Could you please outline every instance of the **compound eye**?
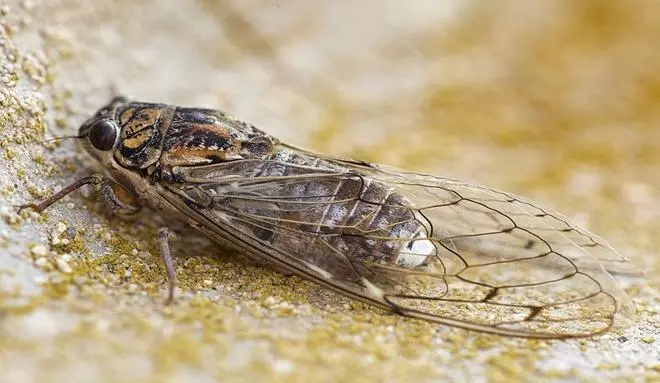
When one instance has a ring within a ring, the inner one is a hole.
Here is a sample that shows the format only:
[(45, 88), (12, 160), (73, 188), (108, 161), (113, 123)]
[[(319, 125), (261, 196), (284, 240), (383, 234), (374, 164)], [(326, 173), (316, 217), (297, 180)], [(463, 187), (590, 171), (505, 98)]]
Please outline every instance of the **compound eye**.
[(102, 120), (95, 123), (90, 130), (88, 136), (89, 140), (93, 147), (98, 150), (105, 151), (112, 149), (117, 138), (118, 134), (118, 128), (116, 124), (108, 120)]

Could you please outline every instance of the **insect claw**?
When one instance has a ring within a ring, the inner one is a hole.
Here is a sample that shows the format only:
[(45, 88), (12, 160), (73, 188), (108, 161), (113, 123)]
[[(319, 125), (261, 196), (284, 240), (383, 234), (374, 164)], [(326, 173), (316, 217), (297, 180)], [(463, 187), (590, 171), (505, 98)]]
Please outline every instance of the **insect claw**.
[(28, 204), (17, 205), (13, 205), (14, 208), (17, 209), (17, 213), (19, 213), (24, 210), (27, 209), (31, 209), (37, 212), (38, 213), (40, 213), (44, 209), (40, 209), (39, 205), (34, 203), (26, 203)]

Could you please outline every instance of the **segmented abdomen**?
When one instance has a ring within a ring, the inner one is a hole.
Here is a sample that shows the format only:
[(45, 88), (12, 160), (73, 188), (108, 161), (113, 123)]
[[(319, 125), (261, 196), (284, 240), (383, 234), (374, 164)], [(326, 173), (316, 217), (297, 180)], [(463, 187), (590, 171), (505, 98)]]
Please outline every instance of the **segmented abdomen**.
[[(247, 190), (242, 190), (241, 194), (249, 193), (254, 195), (254, 200), (232, 201), (228, 199), (227, 203), (244, 205), (233, 207), (237, 210), (243, 209), (254, 222), (252, 229), (256, 237), (273, 245), (283, 243), (291, 251), (317, 266), (334, 274), (348, 274), (346, 259), (360, 259), (360, 263), (369, 262), (384, 264), (395, 264), (410, 268), (422, 265), (435, 248), (426, 238), (426, 229), (411, 210), (409, 201), (391, 187), (357, 174), (346, 173), (344, 177), (337, 177), (337, 171), (346, 171), (330, 162), (284, 150), (273, 155), (272, 161), (267, 161), (255, 168), (253, 174), (255, 181), (268, 176), (269, 182), (261, 185), (257, 182)], [(273, 182), (273, 177), (282, 177), (282, 182)]]

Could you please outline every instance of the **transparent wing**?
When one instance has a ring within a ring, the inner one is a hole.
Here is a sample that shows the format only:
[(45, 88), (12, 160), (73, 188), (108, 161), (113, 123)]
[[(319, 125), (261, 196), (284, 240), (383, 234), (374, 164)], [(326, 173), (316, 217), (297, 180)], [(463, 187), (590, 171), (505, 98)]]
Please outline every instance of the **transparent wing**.
[(177, 169), (177, 178), (186, 182), (170, 187), (164, 197), (220, 240), (302, 276), (364, 301), (405, 315), (469, 329), (504, 335), (549, 338), (588, 336), (604, 332), (615, 325), (628, 325), (634, 316), (633, 304), (601, 264), (625, 265), (625, 259), (598, 237), (574, 225), (565, 217), (514, 195), (483, 187), (446, 179), (397, 171), (359, 162), (330, 159), (324, 161), (291, 163), (286, 161), (239, 161), (208, 166)]
[[(635, 307), (606, 269), (619, 273), (636, 273), (634, 267), (601, 238), (575, 225), (565, 216), (520, 197), (497, 190), (453, 180), (392, 170), (374, 165), (354, 163), (353, 167), (382, 182), (398, 185), (426, 222), (431, 237), (438, 250), (436, 256), (444, 288), (441, 292), (443, 304), (438, 305), (438, 312), (431, 311), (433, 296), (420, 297), (408, 294), (397, 294), (391, 299), (414, 316), (428, 318), (437, 315), (533, 334), (548, 333), (563, 336), (583, 336), (605, 331), (614, 325), (628, 326), (635, 316)], [(439, 277), (425, 275), (421, 280), (428, 286)]]

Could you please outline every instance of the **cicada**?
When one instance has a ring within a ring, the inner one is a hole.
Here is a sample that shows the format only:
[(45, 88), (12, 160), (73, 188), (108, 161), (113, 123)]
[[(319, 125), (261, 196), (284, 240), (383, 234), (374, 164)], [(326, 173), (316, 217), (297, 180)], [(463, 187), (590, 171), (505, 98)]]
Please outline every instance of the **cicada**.
[[(361, 161), (322, 155), (288, 145), (250, 124), (221, 111), (132, 101), (118, 96), (81, 125), (78, 136), (89, 154), (101, 164), (105, 172), (82, 178), (41, 203), (23, 205), (40, 211), (82, 185), (91, 184), (99, 191), (103, 201), (117, 214), (132, 213), (145, 206), (162, 214), (168, 220), (183, 221), (225, 247), (364, 302), (406, 316), (462, 328), (509, 336), (552, 338), (591, 336), (631, 322), (635, 312), (634, 305), (610, 275), (627, 261), (599, 237), (573, 224), (567, 217), (512, 194), (451, 179), (408, 172)], [(176, 280), (166, 229), (159, 230), (162, 255), (169, 282), (169, 300), (173, 297)]]

